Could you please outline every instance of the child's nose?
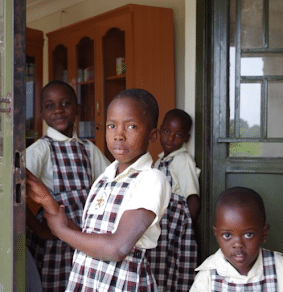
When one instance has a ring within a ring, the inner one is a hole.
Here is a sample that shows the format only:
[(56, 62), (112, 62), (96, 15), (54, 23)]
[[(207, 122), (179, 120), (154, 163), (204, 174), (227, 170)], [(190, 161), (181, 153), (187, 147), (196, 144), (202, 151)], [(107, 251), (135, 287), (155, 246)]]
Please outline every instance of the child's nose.
[(117, 141), (120, 141), (125, 140), (125, 137), (123, 129), (120, 129), (118, 127), (115, 133), (114, 139)]
[(59, 104), (56, 104), (54, 107), (54, 112), (59, 112), (63, 111), (63, 105)]
[(241, 237), (236, 237), (234, 240), (233, 247), (238, 248), (243, 246), (243, 244), (244, 246), (243, 241)]

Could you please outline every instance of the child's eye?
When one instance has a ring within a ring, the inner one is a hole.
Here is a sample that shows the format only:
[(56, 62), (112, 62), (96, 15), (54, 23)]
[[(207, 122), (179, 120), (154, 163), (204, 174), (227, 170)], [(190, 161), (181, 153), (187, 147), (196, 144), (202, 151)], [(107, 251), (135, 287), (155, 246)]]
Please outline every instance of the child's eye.
[(137, 128), (137, 126), (133, 124), (132, 124), (128, 126), (129, 129), (133, 129)]
[(249, 239), (253, 237), (255, 235), (251, 232), (247, 232), (245, 235), (245, 237)]
[(71, 105), (71, 102), (69, 101), (63, 101), (62, 103), (62, 107), (67, 107)]
[(168, 135), (169, 133), (169, 131), (168, 130), (164, 130), (164, 134)]
[(111, 129), (115, 128), (115, 125), (113, 124), (106, 124), (106, 128)]
[(48, 109), (53, 109), (54, 108), (54, 104), (52, 103), (47, 103), (49, 104), (45, 104), (45, 108)]
[(176, 138), (182, 138), (182, 134), (176, 134)]
[(223, 239), (227, 240), (231, 238), (231, 234), (227, 232), (223, 234), (222, 235)]

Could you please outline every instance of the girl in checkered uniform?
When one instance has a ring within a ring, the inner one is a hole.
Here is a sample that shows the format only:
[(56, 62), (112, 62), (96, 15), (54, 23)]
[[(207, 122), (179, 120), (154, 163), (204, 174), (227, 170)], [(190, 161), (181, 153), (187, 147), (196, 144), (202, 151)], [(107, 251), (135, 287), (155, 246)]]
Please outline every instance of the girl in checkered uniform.
[[(80, 140), (74, 130), (74, 125), (76, 117), (79, 112), (79, 107), (74, 89), (67, 84), (61, 81), (52, 81), (42, 89), (42, 115), (48, 126), (46, 135), (27, 148), (26, 155), (26, 163), (27, 169), (44, 183), (51, 193), (56, 202), (60, 205), (64, 205), (68, 218), (76, 225), (81, 226), (81, 221), (83, 210), (87, 196), (94, 179), (102, 173), (109, 164), (108, 160), (104, 156), (94, 144), (88, 140)], [(36, 262), (41, 278), (43, 291), (50, 291), (54, 292), (65, 291), (72, 265), (72, 261), (74, 250), (67, 244), (52, 235), (43, 218), (43, 211), (41, 208), (36, 216), (36, 218), (28, 208), (27, 213), (27, 223), (29, 227), (27, 234), (27, 244)]]
[(173, 109), (166, 113), (160, 129), (160, 141), (164, 151), (160, 154), (155, 166), (165, 174), (172, 187), (171, 199), (168, 207), (161, 221), (161, 235), (159, 238), (157, 247), (147, 251), (147, 255), (157, 282), (158, 286), (160, 292), (165, 292), (170, 291), (179, 292), (188, 291), (193, 283), (197, 259), (197, 246), (195, 236), (194, 224), (198, 215), (200, 202), (199, 197), (199, 185), (198, 181), (199, 169), (197, 169), (194, 161), (187, 151), (185, 144), (189, 140), (192, 123), (191, 117), (184, 111), (179, 109)]
[(147, 151), (148, 145), (156, 140), (157, 132), (158, 106), (154, 97), (147, 91), (140, 89), (129, 89), (120, 93), (110, 104), (107, 112), (106, 133), (107, 148), (116, 159), (94, 183), (88, 196), (83, 215), (82, 233), (69, 225), (63, 207), (54, 215), (46, 213), (46, 217), (53, 234), (76, 249), (73, 261), (73, 266), (66, 291), (158, 291), (155, 280), (145, 256), (146, 249), (155, 248), (160, 232), (159, 222), (169, 202), (170, 194), (170, 186), (165, 177), (159, 170), (152, 168), (152, 158)]
[(215, 220), (213, 228), (216, 237), (220, 248), (217, 252), (204, 261), (196, 270), (199, 271), (190, 292), (202, 292), (213, 291), (211, 292), (255, 291), (276, 292), (283, 291), (283, 258), (282, 254), (261, 248), (262, 241), (263, 243), (269, 231), (269, 226), (265, 223), (266, 219), (265, 209), (262, 198), (254, 191), (250, 189), (242, 187), (234, 187), (221, 193), (217, 200), (215, 210)]

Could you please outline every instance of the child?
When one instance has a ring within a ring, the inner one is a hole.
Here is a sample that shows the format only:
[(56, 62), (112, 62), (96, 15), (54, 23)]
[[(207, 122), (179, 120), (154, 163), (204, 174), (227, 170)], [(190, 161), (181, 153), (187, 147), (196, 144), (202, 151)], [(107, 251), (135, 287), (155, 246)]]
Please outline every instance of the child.
[(55, 235), (72, 246), (76, 249), (73, 262), (73, 266), (66, 291), (158, 291), (157, 287), (148, 262), (145, 257), (145, 250), (156, 246), (160, 231), (159, 222), (169, 202), (170, 194), (170, 186), (162, 172), (152, 168), (152, 158), (147, 151), (148, 145), (156, 140), (157, 134), (158, 106), (154, 97), (147, 91), (140, 89), (127, 89), (116, 96), (110, 104), (107, 112), (106, 131), (106, 138), (108, 149), (116, 159), (94, 183), (88, 196), (83, 215), (83, 227), (82, 232), (73, 229), (69, 226), (64, 213), (64, 208), (60, 206), (60, 210), (57, 215), (45, 214), (48, 224)]
[(169, 205), (161, 221), (161, 235), (156, 249), (148, 250), (147, 255), (150, 263), (160, 291), (174, 291), (179, 292), (188, 291), (193, 282), (194, 278), (197, 258), (197, 246), (193, 227), (198, 215), (200, 202), (198, 194), (199, 190), (198, 176), (199, 171), (196, 167), (195, 163), (188, 153), (184, 144), (189, 140), (192, 123), (191, 117), (185, 112), (179, 109), (173, 109), (166, 113), (160, 129), (160, 141), (164, 151), (160, 155), (155, 167), (161, 170), (167, 177), (172, 187), (172, 192)]
[[(79, 139), (74, 129), (74, 124), (80, 109), (74, 89), (65, 82), (54, 80), (49, 83), (42, 89), (41, 98), (41, 113), (48, 126), (47, 134), (27, 148), (26, 153), (26, 166), (28, 170), (43, 182), (50, 191), (59, 205), (64, 204), (67, 216), (77, 225), (81, 227), (81, 219), (86, 199), (92, 183), (105, 169), (109, 165), (108, 161), (96, 146), (91, 141)], [(74, 250), (70, 246), (53, 236), (42, 218), (43, 213), (40, 209), (36, 220), (31, 211), (27, 208), (27, 224), (29, 227), (27, 234), (27, 244), (35, 260), (41, 276), (43, 291), (65, 291), (71, 269)]]
[(195, 281), (190, 292), (219, 291), (264, 291), (268, 292), (275, 291), (283, 291), (283, 255), (261, 248), (261, 244), (265, 239), (269, 231), (269, 227), (266, 223), (266, 217), (265, 210), (262, 198), (254, 191), (250, 189), (242, 187), (236, 187), (227, 190), (221, 193), (217, 200), (215, 208), (215, 220), (213, 229), (220, 248), (217, 252), (204, 261), (196, 270), (200, 272), (196, 276)]

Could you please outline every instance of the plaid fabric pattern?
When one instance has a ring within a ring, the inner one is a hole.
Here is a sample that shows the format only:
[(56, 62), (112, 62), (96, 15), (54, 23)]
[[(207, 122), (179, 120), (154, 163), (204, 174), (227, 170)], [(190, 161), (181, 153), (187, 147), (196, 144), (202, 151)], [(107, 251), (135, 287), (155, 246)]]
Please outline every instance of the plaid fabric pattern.
[[(50, 147), (53, 169), (54, 189), (53, 196), (58, 203), (64, 205), (67, 216), (73, 220), (77, 225), (81, 226), (83, 210), (90, 187), (92, 182), (91, 173), (90, 157), (87, 143), (81, 144), (76, 141), (66, 142), (57, 142), (46, 136), (41, 138), (48, 142)], [(44, 292), (50, 291), (54, 292), (65, 291), (71, 269), (74, 250), (67, 244), (59, 240), (41, 240), (34, 233), (29, 233), (28, 238), (28, 245), (34, 257), (42, 279), (42, 287)], [(39, 211), (38, 218), (42, 220), (43, 211)]]
[[(102, 292), (109, 291), (113, 291), (117, 292), (122, 291), (157, 291), (156, 283), (151, 273), (150, 267), (148, 263), (145, 259), (145, 249), (141, 249), (135, 247), (129, 255), (121, 262), (103, 261), (97, 260), (77, 250), (75, 254), (73, 267), (66, 292), (73, 291), (97, 291)], [(131, 181), (137, 177), (138, 171), (124, 178), (120, 181), (107, 182), (107, 178), (103, 178), (97, 183), (96, 187), (87, 202), (84, 223), (83, 232), (90, 233), (107, 233), (112, 232), (118, 211), (122, 202), (125, 193), (128, 188)]]
[[(192, 222), (187, 204), (186, 199), (178, 195), (172, 193), (168, 207), (160, 222), (161, 230), (161, 234), (159, 238), (157, 248), (148, 250), (147, 251), (146, 255), (150, 264), (160, 292), (171, 291), (178, 292), (189, 291), (189, 290), (194, 280), (195, 270), (197, 263), (197, 246), (194, 231), (192, 227)], [(172, 178), (169, 169), (169, 166), (173, 159), (165, 162), (161, 162), (158, 168), (164, 173), (172, 187)]]
[(263, 267), (263, 278), (261, 281), (252, 283), (242, 284), (238, 284), (227, 282), (223, 277), (218, 274), (216, 270), (211, 270), (212, 284), (212, 292), (253, 292), (257, 291), (268, 292), (277, 292), (277, 279), (274, 253), (268, 250), (262, 249)]

